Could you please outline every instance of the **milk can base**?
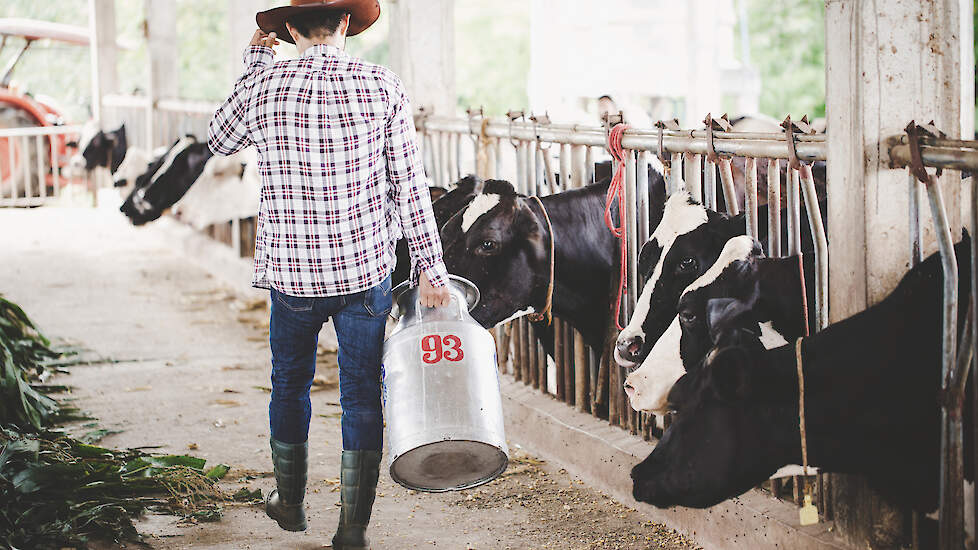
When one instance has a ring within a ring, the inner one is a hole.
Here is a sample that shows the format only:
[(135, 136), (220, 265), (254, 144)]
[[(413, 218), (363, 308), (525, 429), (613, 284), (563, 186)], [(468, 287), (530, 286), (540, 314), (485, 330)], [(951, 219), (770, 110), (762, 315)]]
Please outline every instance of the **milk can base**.
[(390, 473), (394, 481), (410, 489), (428, 492), (442, 492), (468, 489), (491, 481), (504, 472), (508, 464), (508, 455), (497, 447), (484, 442), (468, 440), (451, 440), (431, 443), (417, 447), (396, 458), (391, 464)]

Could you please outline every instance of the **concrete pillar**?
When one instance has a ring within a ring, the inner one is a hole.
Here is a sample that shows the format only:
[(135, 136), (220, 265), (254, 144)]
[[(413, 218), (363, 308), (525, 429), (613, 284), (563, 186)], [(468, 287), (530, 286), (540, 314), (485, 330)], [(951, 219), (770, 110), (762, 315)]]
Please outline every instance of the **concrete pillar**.
[(144, 0), (145, 29), (150, 67), (147, 91), (151, 104), (147, 114), (147, 142), (150, 148), (167, 144), (162, 143), (157, 130), (156, 103), (161, 99), (177, 99), (179, 78), (178, 69), (178, 38), (176, 30), (176, 5), (170, 0)]
[(114, 0), (89, 0), (89, 26), (91, 35), (90, 46), (92, 98), (92, 118), (101, 124), (101, 99), (103, 95), (116, 93), (118, 89), (116, 54), (115, 8)]
[[(718, 31), (721, 24), (733, 26), (733, 7), (729, 0), (689, 0), (686, 4), (687, 15), (686, 26), (689, 45), (686, 51), (688, 59), (687, 65), (686, 108), (681, 121), (684, 127), (698, 127), (707, 112), (723, 113), (722, 96), (722, 87), (718, 85), (721, 78), (718, 62), (720, 56), (718, 38)], [(721, 21), (721, 16), (728, 17), (731, 21)]]
[[(961, 25), (971, 25), (970, 0), (935, 0), (927, 3), (916, 0), (827, 0), (826, 5), (826, 67), (828, 130), (828, 202), (831, 322), (844, 319), (883, 299), (910, 267), (908, 207), (909, 188), (907, 170), (889, 170), (885, 149), (880, 144), (889, 136), (901, 134), (911, 118), (923, 123), (932, 120), (952, 138), (961, 136), (965, 109), (971, 119), (974, 103), (963, 104), (963, 89), (972, 87), (973, 70), (962, 67), (962, 50), (973, 46), (962, 41)], [(900, 536), (903, 515), (868, 490), (863, 482), (848, 479), (832, 484), (838, 492), (833, 501), (847, 506), (835, 512), (841, 529), (857, 546), (887, 547)], [(948, 170), (941, 179), (946, 205), (959, 204), (960, 173)], [(922, 222), (927, 231), (924, 244), (927, 255), (936, 250), (929, 213)], [(954, 235), (960, 235), (961, 211), (952, 209), (949, 215)]]
[(403, 79), (415, 110), (422, 106), (440, 116), (455, 116), (456, 110), (454, 36), (454, 0), (390, 0), (389, 5), (390, 14), (386, 17), (390, 23), (389, 37), (391, 68)]
[(242, 60), (242, 54), (258, 26), (255, 20), (256, 13), (270, 7), (270, 3), (266, 0), (227, 0), (228, 9), (230, 70), (230, 77), (232, 82), (236, 81), (243, 69)]

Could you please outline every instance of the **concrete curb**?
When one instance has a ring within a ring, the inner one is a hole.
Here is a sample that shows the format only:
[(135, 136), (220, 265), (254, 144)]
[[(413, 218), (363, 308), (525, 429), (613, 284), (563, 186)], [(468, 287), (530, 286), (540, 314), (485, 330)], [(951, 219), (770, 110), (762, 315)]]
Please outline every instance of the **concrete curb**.
[[(691, 537), (706, 548), (729, 548), (813, 550), (846, 550), (850, 548), (833, 531), (831, 522), (799, 528), (797, 507), (756, 490), (707, 510), (680, 508), (661, 510), (632, 499), (631, 467), (646, 457), (654, 445), (587, 414), (579, 413), (560, 402), (503, 375), (501, 386), (508, 439), (536, 455), (565, 469), (588, 484), (636, 510), (649, 520), (665, 524)], [(208, 272), (233, 291), (248, 299), (267, 298), (267, 292), (251, 287), (252, 263), (250, 259), (236, 257), (230, 248), (174, 220), (165, 217), (154, 223), (152, 230), (163, 233), (165, 242), (170, 242), (194, 264)], [(320, 338), (335, 338), (330, 326)]]

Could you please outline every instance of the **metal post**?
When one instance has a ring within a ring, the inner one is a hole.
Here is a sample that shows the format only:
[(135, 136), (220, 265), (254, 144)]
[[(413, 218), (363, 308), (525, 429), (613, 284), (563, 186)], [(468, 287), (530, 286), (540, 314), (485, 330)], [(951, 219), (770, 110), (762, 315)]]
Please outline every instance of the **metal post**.
[(525, 162), (525, 157), (523, 151), (524, 142), (518, 140), (514, 145), (516, 161), (516, 181), (514, 182), (514, 186), (517, 192), (522, 192), (526, 169)]
[[(963, 544), (963, 430), (960, 411), (960, 403), (956, 401), (951, 403), (945, 401), (942, 407), (942, 443), (941, 482), (939, 514), (940, 520), (939, 547), (943, 549), (961, 548)], [(926, 187), (937, 240), (941, 255), (944, 275), (942, 366), (942, 391), (946, 395), (955, 390), (951, 386), (956, 364), (957, 340), (958, 272), (954, 245), (940, 187), (936, 176), (930, 175)]]
[(627, 323), (633, 309), (638, 290), (637, 251), (637, 212), (636, 167), (635, 152), (625, 149), (625, 200), (623, 205), (619, 205), (619, 214), (623, 222), (627, 259), (626, 297), (623, 301), (623, 323)]
[(799, 174), (797, 170), (793, 169), (789, 166), (787, 170), (786, 178), (787, 182), (788, 238), (788, 256), (795, 256), (801, 254), (800, 219)]
[(736, 215), (740, 213), (732, 171), (732, 160), (729, 158), (721, 158), (719, 163), (721, 182), (727, 213), (732, 215)]
[(637, 214), (638, 214), (638, 230), (637, 239), (632, 241), (637, 249), (650, 237), (650, 218), (649, 177), (648, 173), (649, 165), (649, 157), (650, 153), (646, 151), (640, 151), (638, 154), (638, 160), (636, 168)]
[(695, 201), (702, 203), (702, 189), (701, 185), (702, 175), (702, 156), (698, 154), (686, 153), (683, 155), (684, 163), (684, 178), (691, 197)]
[(753, 238), (757, 238), (758, 232), (758, 222), (757, 218), (758, 214), (757, 179), (756, 159), (748, 156), (745, 160), (745, 200), (746, 226), (747, 234)]
[(576, 329), (573, 331), (574, 339), (574, 361), (575, 383), (575, 399), (576, 409), (580, 412), (585, 412), (586, 408), (587, 372), (587, 350), (582, 335)]
[(768, 182), (768, 256), (772, 258), (781, 257), (782, 253), (781, 238), (781, 194), (780, 161), (777, 159), (769, 159), (767, 176)]
[(809, 224), (815, 248), (815, 263), (816, 267), (815, 278), (815, 306), (818, 330), (823, 329), (829, 325), (828, 310), (828, 244), (811, 168), (811, 166), (802, 164), (799, 171), (801, 188), (804, 197)]
[(560, 147), (560, 156), (559, 160), (560, 174), (560, 179), (558, 192), (570, 189), (571, 168), (571, 146), (567, 144), (562, 144)]
[(590, 185), (595, 182), (594, 173), (594, 155), (592, 147), (587, 147), (585, 157), (586, 161), (585, 168), (585, 172), (586, 176), (581, 186)]
[(678, 152), (673, 154), (672, 152), (670, 164), (669, 193), (670, 195), (680, 190), (680, 180), (683, 176), (683, 162), (682, 164), (683, 154)]
[(923, 260), (923, 251), (921, 243), (922, 225), (920, 215), (921, 193), (922, 191), (918, 181), (912, 172), (908, 171), (909, 191), (909, 217), (910, 223), (909, 234), (911, 249), (911, 261), (912, 265), (916, 265)]
[(704, 184), (704, 206), (709, 209), (716, 211), (717, 210), (716, 189), (716, 165), (708, 159), (705, 161)]

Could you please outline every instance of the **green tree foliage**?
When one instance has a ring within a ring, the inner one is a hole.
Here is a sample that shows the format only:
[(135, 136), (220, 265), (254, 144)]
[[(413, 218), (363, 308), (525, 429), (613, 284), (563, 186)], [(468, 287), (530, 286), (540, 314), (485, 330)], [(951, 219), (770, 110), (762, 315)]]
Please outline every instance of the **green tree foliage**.
[(766, 0), (740, 0), (747, 2), (748, 21), (752, 62), (760, 73), (762, 88), (760, 103), (761, 112), (779, 119), (788, 114), (798, 117), (806, 113), (811, 117), (825, 117), (825, 61), (824, 0), (781, 0), (777, 2)]
[[(18, 64), (13, 75), (13, 83), (22, 91), (35, 95), (52, 97), (72, 121), (87, 118), (90, 95), (90, 67), (87, 47), (47, 41), (39, 41), (33, 44)], [(76, 25), (87, 26), (89, 3), (75, 0), (1, 0), (0, 5), (0, 17), (13, 17), (34, 19)], [(24, 44), (22, 39), (10, 37), (0, 54), (0, 67), (4, 67)]]
[(455, 11), (456, 85), (459, 111), (483, 106), (487, 115), (504, 115), (508, 110), (525, 108), (528, 104), (527, 90), (530, 59), (530, 5), (524, 0), (501, 0), (493, 2), (456, 2)]

